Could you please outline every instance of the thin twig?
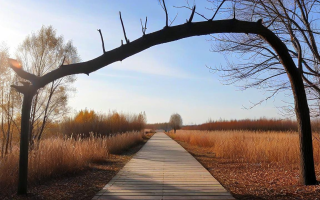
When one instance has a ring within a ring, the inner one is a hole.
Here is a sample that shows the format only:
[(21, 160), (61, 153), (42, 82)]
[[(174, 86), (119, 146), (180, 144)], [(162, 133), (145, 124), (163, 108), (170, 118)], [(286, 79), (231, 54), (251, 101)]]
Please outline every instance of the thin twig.
[(170, 25), (168, 26), (171, 26), (177, 17), (178, 16), (178, 12), (175, 17), (172, 21), (170, 19)]
[[(174, 6), (172, 7), (179, 8), (186, 8), (190, 10), (192, 10), (192, 8), (185, 6)], [(196, 14), (207, 20), (210, 20), (207, 18), (203, 15), (195, 11), (195, 15)]]
[(144, 29), (141, 18), (140, 19), (142, 30), (143, 35), (145, 35), (144, 30)]
[(191, 15), (188, 22), (191, 23), (195, 12), (196, 7), (194, 4)]
[(165, 0), (163, 0), (163, 4), (166, 16), (166, 27), (168, 27), (168, 15), (165, 3)]
[(129, 42), (129, 40), (127, 38), (126, 34), (125, 29), (121, 15), (121, 12), (119, 11), (120, 18), (122, 26), (125, 39), (126, 40), (126, 44), (130, 43)]
[(236, 17), (235, 8), (235, 4), (234, 2), (233, 9), (233, 19), (237, 18)]
[(146, 17), (145, 24), (144, 32), (145, 34), (147, 27), (146, 29), (147, 23), (147, 15)]
[(142, 30), (143, 35), (145, 35), (145, 32), (147, 28), (146, 29), (147, 22), (147, 18), (146, 16), (145, 26), (143, 26), (141, 17), (140, 19)]
[(219, 6), (218, 7), (213, 16), (210, 20), (212, 21), (218, 12), (221, 7), (225, 1), (226, 0), (223, 0)]
[(63, 66), (66, 56), (64, 56), (62, 61), (60, 65), (60, 67)]
[(101, 38), (102, 45), (103, 51), (103, 53), (105, 53), (105, 49), (103, 36), (101, 32), (101, 29), (96, 30), (99, 31)]

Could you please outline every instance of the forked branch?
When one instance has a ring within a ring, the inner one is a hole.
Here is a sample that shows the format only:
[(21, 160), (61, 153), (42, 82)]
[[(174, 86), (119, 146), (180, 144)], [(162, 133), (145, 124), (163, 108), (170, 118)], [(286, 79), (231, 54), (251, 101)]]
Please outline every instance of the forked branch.
[(145, 35), (146, 30), (147, 28), (146, 29), (147, 22), (147, 18), (146, 16), (145, 24), (143, 27), (142, 20), (140, 19), (142, 30), (143, 35)]

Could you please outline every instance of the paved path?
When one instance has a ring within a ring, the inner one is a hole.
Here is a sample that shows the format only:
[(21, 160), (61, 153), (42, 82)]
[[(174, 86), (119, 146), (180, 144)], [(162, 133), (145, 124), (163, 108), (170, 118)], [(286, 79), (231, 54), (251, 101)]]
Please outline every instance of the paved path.
[(234, 199), (206, 169), (182, 147), (168, 136), (163, 133), (156, 133), (130, 161), (125, 166), (93, 199), (108, 199), (112, 200), (125, 199), (157, 199), (161, 200), (176, 199)]

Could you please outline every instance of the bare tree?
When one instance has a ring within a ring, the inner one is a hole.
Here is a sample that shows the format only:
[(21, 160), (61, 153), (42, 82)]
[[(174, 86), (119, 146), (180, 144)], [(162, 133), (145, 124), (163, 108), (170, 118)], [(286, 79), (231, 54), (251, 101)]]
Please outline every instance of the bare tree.
[[(319, 67), (320, 57), (318, 52), (317, 41), (320, 32), (316, 26), (318, 20), (316, 16), (319, 9), (319, 2), (314, 0), (293, 0), (289, 1), (277, 0), (244, 0), (246, 1), (230, 0), (235, 5), (232, 9), (226, 8), (232, 16), (234, 14), (240, 19), (253, 21), (252, 20), (264, 19), (262, 23), (275, 33), (287, 46), (290, 53), (303, 78), (312, 116), (319, 116), (319, 101), (320, 97), (319, 80)], [(214, 40), (213, 51), (229, 53), (237, 53), (243, 62), (232, 63), (229, 60), (227, 65), (220, 68), (214, 68), (216, 70), (224, 72), (222, 76), (226, 84), (233, 84), (238, 82), (243, 89), (254, 87), (267, 90), (271, 93), (266, 99), (270, 98), (282, 91), (286, 91), (291, 90), (290, 83), (286, 76), (286, 72), (279, 61), (279, 57), (275, 52), (262, 38), (257, 35), (245, 34), (232, 35), (228, 34), (222, 34), (217, 37), (212, 36), (212, 40)], [(286, 114), (292, 114), (293, 109), (288, 109), (290, 105), (284, 110)], [(260, 104), (262, 100), (253, 105), (254, 106)], [(216, 41), (220, 41), (220, 45), (216, 45)]]
[[(246, 33), (259, 35), (264, 41), (270, 45), (278, 57), (288, 76), (293, 93), (295, 104), (295, 109), (299, 128), (301, 163), (301, 177), (303, 177), (303, 184), (310, 185), (317, 183), (315, 176), (313, 154), (312, 139), (309, 108), (306, 96), (303, 80), (298, 67), (297, 67), (291, 54), (285, 43), (272, 31), (268, 27), (263, 25), (262, 20), (258, 20), (257, 22), (238, 20), (236, 18), (223, 20), (213, 20), (217, 12), (212, 17), (200, 22), (192, 22), (195, 11), (195, 7), (193, 7), (190, 17), (185, 24), (174, 26), (169, 26), (167, 12), (166, 15), (165, 27), (158, 31), (148, 34), (144, 32), (141, 38), (131, 41), (127, 37), (125, 31), (124, 24), (121, 17), (120, 18), (127, 44), (123, 44), (119, 47), (106, 52), (103, 49), (103, 55), (86, 62), (71, 64), (63, 64), (56, 69), (41, 76), (37, 76), (23, 69), (21, 63), (14, 60), (10, 60), (11, 68), (21, 77), (29, 82), (22, 82), (23, 85), (16, 85), (12, 86), (18, 91), (23, 94), (23, 99), (21, 125), (21, 133), (19, 171), (18, 194), (27, 194), (28, 152), (28, 142), (29, 120), (32, 102), (37, 90), (56, 80), (69, 75), (83, 73), (88, 75), (93, 72), (116, 61), (121, 61), (126, 58), (156, 45), (171, 42), (188, 37), (212, 34), (217, 33)], [(147, 30), (145, 26), (143, 30)]]
[[(18, 59), (23, 65), (25, 70), (40, 77), (52, 70), (57, 69), (62, 64), (69, 64), (77, 62), (80, 60), (75, 47), (73, 46), (71, 40), (65, 44), (62, 36), (57, 36), (55, 31), (51, 25), (47, 27), (43, 26), (37, 33), (34, 33), (27, 37), (19, 47), (17, 54)], [(51, 122), (62, 117), (68, 111), (67, 108), (68, 92), (73, 90), (71, 85), (75, 80), (75, 76), (68, 76), (54, 81), (37, 91), (33, 100), (32, 104), (29, 136), (29, 140), (32, 144), (35, 139), (39, 141), (48, 124), (47, 122)]]
[(1, 152), (1, 157), (3, 157), (8, 153), (12, 146), (11, 147), (13, 133), (19, 129), (15, 121), (17, 112), (19, 112), (19, 101), (20, 97), (18, 93), (14, 90), (10, 89), (10, 84), (13, 84), (16, 78), (10, 69), (7, 61), (9, 57), (8, 50), (5, 45), (0, 45), (0, 75), (1, 73), (0, 80), (0, 115), (1, 119), (0, 124), (1, 124), (0, 129), (2, 141)]
[[(237, 0), (223, 1), (234, 4), (233, 8), (227, 7), (225, 8), (229, 13), (231, 17), (247, 21), (253, 21), (258, 20), (278, 37), (287, 46), (287, 50), (292, 58), (297, 74), (302, 80), (307, 95), (308, 103), (311, 109), (306, 106), (302, 109), (298, 109), (298, 101), (295, 101), (295, 106), (288, 105), (285, 109), (285, 114), (289, 114), (295, 111), (298, 123), (299, 132), (310, 131), (309, 125), (305, 126), (302, 124), (305, 119), (300, 120), (302, 112), (307, 112), (314, 116), (319, 116), (320, 84), (320, 75), (319, 70), (320, 56), (318, 49), (319, 30), (317, 26), (320, 3), (315, 0), (293, 0), (289, 1), (277, 0), (248, 0), (242, 1)], [(224, 73), (221, 75), (227, 84), (232, 84), (239, 83), (243, 89), (254, 87), (266, 90), (270, 92), (264, 100), (268, 99), (283, 91), (289, 91), (297, 99), (292, 82), (289, 75), (287, 79), (288, 69), (282, 67), (281, 55), (270, 44), (266, 43), (264, 38), (259, 35), (248, 34), (248, 31), (237, 35), (231, 34), (221, 34), (217, 36), (212, 36), (213, 42), (220, 41), (219, 45), (213, 45), (213, 51), (229, 53), (236, 53), (244, 62), (233, 63), (229, 61), (227, 65), (213, 69)], [(311, 182), (316, 182), (314, 174), (313, 160), (310, 156), (314, 154), (312, 148), (303, 145), (306, 144), (312, 145), (312, 135), (305, 135), (300, 137), (300, 142), (301, 170), (310, 175), (301, 176), (302, 180), (305, 176), (314, 177)], [(254, 106), (260, 104), (263, 100), (252, 105)], [(309, 167), (305, 166), (306, 162), (310, 162)], [(309, 124), (310, 119), (308, 118), (305, 123)], [(304, 151), (305, 156), (302, 155)]]
[(181, 128), (183, 123), (181, 116), (177, 113), (173, 114), (172, 114), (170, 118), (169, 123), (171, 127), (174, 131), (175, 134), (176, 132), (176, 130)]

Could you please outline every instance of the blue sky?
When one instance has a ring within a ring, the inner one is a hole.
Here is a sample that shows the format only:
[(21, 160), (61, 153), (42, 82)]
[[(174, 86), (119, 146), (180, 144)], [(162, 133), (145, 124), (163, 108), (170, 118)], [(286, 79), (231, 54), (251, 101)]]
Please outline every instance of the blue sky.
[[(210, 119), (238, 119), (268, 117), (282, 117), (277, 107), (283, 106), (284, 102), (292, 102), (292, 97), (288, 97), (284, 94), (280, 94), (257, 107), (247, 110), (242, 107), (250, 107), (252, 102), (258, 102), (266, 96), (265, 91), (253, 89), (241, 91), (236, 87), (223, 85), (218, 73), (210, 73), (206, 66), (216, 66), (227, 64), (222, 54), (210, 52), (211, 43), (207, 41), (208, 36), (195, 37), (153, 47), (123, 61), (112, 64), (88, 76), (84, 75), (77, 75), (77, 80), (74, 85), (78, 90), (69, 101), (69, 105), (75, 110), (87, 108), (102, 112), (106, 112), (115, 110), (130, 113), (146, 112), (149, 123), (162, 122), (168, 121), (172, 113), (179, 113), (182, 117), (185, 124), (196, 124), (204, 122)], [(40, 29), (42, 25), (52, 25), (57, 31), (58, 35), (63, 35), (66, 40), (72, 40), (83, 62), (101, 55), (102, 51), (100, 36), (96, 29), (101, 29), (104, 37), (106, 50), (110, 50), (119, 46), (123, 35), (118, 12), (121, 11), (128, 38), (132, 41), (141, 36), (140, 18), (144, 19), (148, 16), (147, 34), (163, 28), (165, 24), (165, 15), (157, 0), (136, 0), (67, 1), (36, 1), (0, 0), (0, 42), (5, 42), (10, 48), (12, 58), (17, 47), (27, 35)], [(173, 26), (184, 22), (190, 15), (190, 10), (173, 8), (173, 6), (185, 5), (185, 0), (166, 0), (169, 16), (172, 19), (178, 14)], [(196, 1), (197, 11), (210, 17), (212, 12), (204, 8), (212, 6), (205, 1)], [(228, 59), (235, 60), (234, 55), (230, 54)], [(195, 16), (194, 21), (200, 21), (201, 17)]]

